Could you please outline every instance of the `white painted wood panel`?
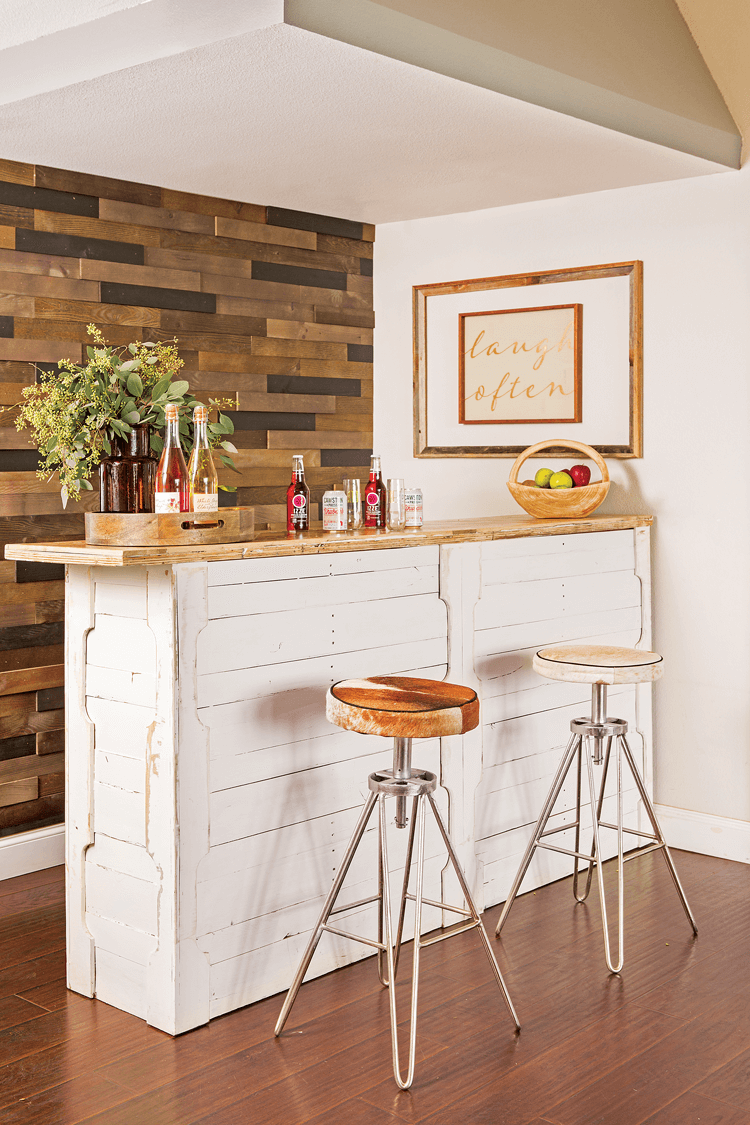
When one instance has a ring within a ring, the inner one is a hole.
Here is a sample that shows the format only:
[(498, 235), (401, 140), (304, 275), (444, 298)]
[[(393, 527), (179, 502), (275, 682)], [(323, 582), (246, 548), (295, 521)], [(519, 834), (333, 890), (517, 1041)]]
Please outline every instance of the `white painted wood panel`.
[[(416, 744), (413, 761), (441, 778), (437, 798), (480, 904), (504, 898), (567, 737), (569, 720), (589, 706), (586, 686), (543, 681), (530, 668), (534, 650), (546, 643), (569, 640), (642, 645), (651, 640), (647, 615), (648, 539), (629, 531), (311, 556), (139, 568), (76, 568), (69, 608), (70, 636), (80, 645), (77, 677), (69, 689), (71, 828), (69, 847), (72, 983), (174, 1034), (287, 987), (367, 793), (367, 774), (390, 763), (390, 742), (339, 730), (325, 721), (324, 692), (337, 679), (382, 674), (415, 674), (474, 686), (481, 699), (481, 725), (467, 736)], [(648, 752), (650, 694), (626, 688), (610, 691), (610, 710), (639, 725), (630, 742), (639, 757)], [(375, 892), (377, 880), (376, 831), (373, 819), (341, 897), (346, 902)], [(426, 893), (460, 903), (435, 826), (428, 819)], [(314, 976), (371, 954), (370, 950), (327, 934), (312, 965)], [(533, 866), (525, 887), (567, 874), (571, 860), (545, 853)], [(347, 927), (374, 937), (375, 909), (368, 905), (342, 920)], [(397, 891), (407, 833), (391, 832), (393, 889)], [(425, 930), (441, 923), (439, 910), (427, 910)], [(636, 813), (635, 790), (628, 788), (625, 806)]]
[(447, 666), (447, 639), (443, 636), (424, 640), (384, 646), (376, 646), (362, 652), (347, 653), (249, 668), (197, 675), (197, 702), (201, 710), (210, 706), (267, 696), (289, 690), (324, 686), (323, 691), (331, 684), (345, 678), (361, 678), (369, 675), (402, 674), (421, 668), (433, 678), (444, 679)]
[(613, 571), (496, 585), (485, 589), (475, 615), (476, 629), (487, 629), (604, 611), (640, 606), (641, 591), (638, 579), (632, 571)]
[(439, 548), (435, 546), (416, 546), (407, 548), (390, 548), (381, 550), (319, 555), (240, 560), (211, 563), (208, 574), (208, 587), (229, 586), (244, 583), (261, 583), (300, 579), (330, 575), (358, 574), (404, 568), (437, 565), (439, 557)]
[(328, 654), (358, 651), (375, 645), (379, 647), (443, 637), (446, 630), (445, 608), (433, 594), (423, 594), (388, 600), (384, 599), (352, 605), (333, 605), (259, 615), (252, 621), (242, 617), (209, 621), (198, 640), (198, 675), (215, 672), (313, 658)]

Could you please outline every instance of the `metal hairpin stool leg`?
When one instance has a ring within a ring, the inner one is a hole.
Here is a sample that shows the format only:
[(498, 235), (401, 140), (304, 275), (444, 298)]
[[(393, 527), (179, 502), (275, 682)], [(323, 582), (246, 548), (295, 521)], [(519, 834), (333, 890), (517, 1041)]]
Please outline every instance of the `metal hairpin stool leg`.
[[(393, 1070), (398, 1087), (406, 1089), (412, 1084), (415, 1066), (419, 960), (422, 947), (476, 928), (517, 1030), (520, 1026), (486, 932), (433, 795), (438, 783), (435, 774), (411, 767), (412, 738), (399, 734), (406, 729), (419, 738), (464, 733), (478, 724), (478, 699), (471, 689), (435, 681), (403, 677), (378, 677), (367, 680), (342, 681), (329, 689), (326, 702), (327, 718), (336, 725), (370, 734), (394, 735), (393, 769), (375, 772), (368, 777), (370, 793), (283, 1005), (274, 1033), (280, 1035), (324, 930), (369, 945), (378, 951), (378, 971), (381, 982), (389, 988)], [(428, 807), (434, 816), (469, 909), (460, 908), (424, 898), (423, 889), (425, 819)], [(338, 907), (337, 898), (376, 804), (379, 814), (378, 894)], [(395, 987), (407, 902), (415, 903), (408, 1065), (405, 1078), (400, 1068)], [(388, 867), (386, 800), (396, 797), (396, 827), (407, 826), (407, 799), (412, 798), (411, 816), (397, 926), (394, 940)], [(329, 919), (339, 913), (374, 902), (379, 903), (377, 940), (361, 937), (330, 924)], [(450, 929), (422, 939), (421, 934), (422, 904), (457, 914), (465, 920)], [(415, 892), (408, 891), (415, 841), (417, 848)]]
[[(606, 964), (611, 973), (620, 972), (624, 962), (624, 862), (653, 850), (661, 850), (693, 932), (697, 935), (697, 927), (678, 876), (670, 853), (626, 738), (628, 726), (626, 721), (607, 717), (607, 684), (649, 682), (661, 677), (664, 662), (658, 654), (631, 649), (584, 645), (578, 646), (555, 646), (539, 650), (533, 661), (534, 669), (548, 678), (592, 683), (592, 716), (571, 721), (571, 738), (496, 926), (496, 935), (500, 934), (537, 847), (544, 848), (574, 857), (573, 895), (578, 902), (585, 901), (590, 891), (594, 867), (597, 873)], [(617, 831), (618, 851), (618, 939), (617, 958), (613, 958), (609, 932), (601, 855), (600, 828)], [(651, 833), (623, 826), (622, 779), (623, 755), (626, 761), (646, 810), (652, 829)], [(574, 760), (577, 764), (575, 821), (550, 829), (546, 827)], [(583, 854), (580, 849), (582, 771), (585, 760), (592, 820), (593, 838), (589, 854)], [(614, 746), (617, 776), (617, 824), (601, 820), (608, 771)], [(572, 828), (576, 831), (573, 850), (548, 842), (547, 838)], [(627, 855), (623, 854), (623, 833), (651, 841), (647, 845)], [(579, 893), (579, 859), (587, 864), (585, 891)], [(598, 791), (594, 776), (593, 765), (604, 765)]]

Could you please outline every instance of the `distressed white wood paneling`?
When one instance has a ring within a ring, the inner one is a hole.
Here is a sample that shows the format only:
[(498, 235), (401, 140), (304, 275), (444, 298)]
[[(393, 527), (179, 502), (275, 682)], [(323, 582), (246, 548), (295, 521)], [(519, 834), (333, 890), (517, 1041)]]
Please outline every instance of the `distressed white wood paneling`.
[[(590, 687), (545, 680), (534, 673), (531, 662), (535, 650), (549, 643), (586, 640), (592, 643), (634, 646), (644, 638), (641, 570), (648, 570), (648, 545), (638, 547), (632, 530), (545, 539), (492, 542), (481, 544), (481, 596), (474, 608), (475, 670), (481, 682), (483, 757), (484, 770), (476, 795), (476, 820), (473, 833), (484, 884), (485, 905), (504, 900), (570, 735), (570, 720), (590, 712)], [(609, 691), (609, 713), (628, 720), (632, 733), (630, 741), (637, 760), (643, 756), (644, 730), (637, 720), (636, 688), (626, 687)], [(570, 873), (571, 859), (541, 851), (526, 875), (524, 891)], [(566, 822), (575, 799), (575, 773), (571, 773), (556, 806), (558, 823)], [(633, 827), (639, 827), (635, 787), (626, 774), (626, 803)], [(605, 836), (604, 844), (611, 855), (616, 845)], [(615, 778), (611, 773), (606, 790), (611, 793)], [(650, 714), (650, 693), (642, 707)], [(588, 825), (591, 815), (585, 811), (581, 821)]]
[[(439, 775), (438, 802), (481, 906), (504, 898), (567, 737), (570, 718), (587, 710), (586, 687), (543, 681), (530, 669), (534, 649), (552, 641), (579, 640), (648, 646), (648, 536), (614, 532), (531, 539), (144, 568), (74, 568), (69, 577), (69, 775), (69, 978), (73, 985), (174, 1034), (287, 987), (366, 797), (368, 773), (390, 763), (391, 742), (339, 730), (325, 721), (324, 692), (337, 679), (383, 674), (412, 674), (473, 685), (481, 699), (481, 725), (467, 736), (415, 744), (414, 763)], [(637, 727), (630, 742), (641, 757), (650, 739), (650, 693), (623, 687), (610, 693), (611, 708)], [(351, 869), (341, 900), (353, 901), (374, 892), (377, 879), (377, 836), (373, 819)], [(461, 904), (436, 827), (428, 820), (425, 893)], [(369, 949), (326, 934), (311, 969), (317, 975), (372, 954)], [(570, 860), (544, 852), (532, 865), (524, 889), (568, 873)], [(347, 929), (375, 936), (375, 909), (368, 905), (343, 918)], [(407, 834), (391, 829), (393, 890), (397, 893)], [(570, 784), (565, 794), (556, 822), (569, 821)], [(440, 911), (426, 909), (425, 930), (441, 923)], [(628, 788), (625, 808), (636, 812), (635, 790)]]

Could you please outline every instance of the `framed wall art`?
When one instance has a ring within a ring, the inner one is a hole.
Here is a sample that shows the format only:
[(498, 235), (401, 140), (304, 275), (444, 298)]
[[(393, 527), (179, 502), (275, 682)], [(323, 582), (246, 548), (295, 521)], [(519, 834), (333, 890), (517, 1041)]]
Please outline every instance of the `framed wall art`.
[(642, 456), (642, 262), (630, 262), (437, 284), (414, 287), (414, 452), (416, 457), (515, 457), (530, 445), (551, 437), (572, 438), (593, 446), (604, 456), (627, 458)]

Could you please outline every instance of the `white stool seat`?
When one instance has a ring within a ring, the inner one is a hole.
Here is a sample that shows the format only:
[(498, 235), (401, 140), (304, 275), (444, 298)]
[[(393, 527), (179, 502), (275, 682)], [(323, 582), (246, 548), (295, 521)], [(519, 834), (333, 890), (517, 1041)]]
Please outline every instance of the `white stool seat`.
[(619, 684), (652, 682), (662, 677), (663, 671), (663, 658), (658, 653), (617, 646), (581, 645), (552, 645), (539, 650), (533, 658), (533, 669), (546, 678), (571, 682), (614, 685)]

